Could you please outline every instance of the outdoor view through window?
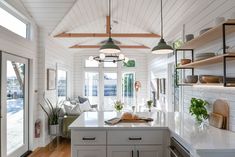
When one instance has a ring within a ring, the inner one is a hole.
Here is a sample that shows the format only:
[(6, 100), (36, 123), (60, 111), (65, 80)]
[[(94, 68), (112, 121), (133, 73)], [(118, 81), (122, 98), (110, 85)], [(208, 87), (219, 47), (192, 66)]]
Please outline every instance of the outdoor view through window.
[(24, 144), (24, 132), (23, 134), (24, 128), (24, 99), (24, 80), (25, 74), (24, 69), (25, 71), (25, 65), (20, 63), (17, 63), (13, 61), (7, 61), (7, 140), (7, 155)]

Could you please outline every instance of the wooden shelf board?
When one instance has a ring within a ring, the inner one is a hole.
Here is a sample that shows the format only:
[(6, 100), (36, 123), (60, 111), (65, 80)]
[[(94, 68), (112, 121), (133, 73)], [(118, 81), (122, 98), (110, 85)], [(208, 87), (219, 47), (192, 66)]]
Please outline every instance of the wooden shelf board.
[(178, 68), (183, 69), (189, 68), (193, 68), (203, 66), (210, 65), (223, 62), (223, 58), (226, 56), (234, 56), (234, 58), (228, 59), (231, 60), (235, 60), (235, 54), (235, 53), (231, 53), (227, 54), (221, 55), (213, 57), (212, 57), (202, 60), (197, 61), (187, 64), (179, 66)]
[[(182, 47), (179, 48), (181, 49), (194, 49), (199, 47), (200, 45), (200, 47), (210, 42), (220, 38), (221, 37), (222, 39), (222, 24), (219, 25), (209, 30), (201, 35), (200, 35), (189, 41), (185, 43), (184, 43)], [(226, 34), (229, 34), (235, 32), (235, 26), (234, 24), (234, 26), (226, 26), (229, 27), (224, 30), (226, 30)], [(235, 24), (235, 20), (235, 19), (230, 19), (224, 22), (225, 23), (233, 23)]]

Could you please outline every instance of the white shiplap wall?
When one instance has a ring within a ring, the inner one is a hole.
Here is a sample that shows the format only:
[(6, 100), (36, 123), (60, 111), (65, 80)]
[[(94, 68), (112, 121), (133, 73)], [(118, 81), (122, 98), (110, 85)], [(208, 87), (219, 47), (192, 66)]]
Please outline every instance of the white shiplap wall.
[[(43, 97), (43, 95), (44, 91), (46, 96), (51, 102), (56, 102), (57, 95), (57, 91), (55, 90), (47, 90), (47, 70), (48, 68), (53, 69), (62, 69), (67, 71), (68, 77), (68, 96), (71, 96), (73, 91), (73, 54), (63, 47), (56, 42), (54, 40), (52, 37), (46, 35), (45, 31), (42, 28), (40, 31), (40, 38), (39, 36), (40, 42), (39, 48), (40, 52), (40, 60), (39, 67), (40, 71), (39, 82), (40, 86), (39, 87), (39, 102), (43, 104), (44, 104)], [(43, 137), (41, 145), (44, 146), (48, 144), (52, 139), (53, 138), (48, 135), (48, 123), (46, 115), (42, 112), (41, 111), (42, 122), (43, 120), (42, 131), (42, 137)]]
[[(230, 109), (230, 130), (235, 131), (235, 100), (234, 96), (235, 92), (235, 88), (218, 87), (208, 86), (195, 86), (191, 87), (183, 87), (183, 110), (185, 114), (188, 114), (188, 110), (190, 103), (191, 97), (201, 98), (206, 100), (211, 104), (207, 107), (211, 113), (213, 102), (217, 99), (223, 99), (227, 101), (229, 105)], [(186, 33), (192, 33), (198, 36), (198, 33), (201, 29), (215, 25), (213, 21), (217, 16), (221, 16), (229, 18), (234, 11), (234, 4), (230, 1), (218, 1), (212, 5), (216, 5), (213, 10), (207, 10), (203, 11), (197, 16), (194, 19), (190, 20), (190, 23), (186, 23)], [(203, 75), (223, 75), (223, 64), (216, 64), (214, 65), (206, 66), (195, 70), (195, 74)], [(195, 53), (211, 52), (215, 52), (222, 53), (222, 40), (220, 39), (207, 44), (199, 49), (196, 49)], [(228, 63), (228, 76), (235, 77), (235, 69), (234, 71), (235, 61)], [(232, 34), (227, 37), (227, 46), (231, 47), (235, 46), (235, 34)]]
[(38, 93), (36, 92), (38, 87), (38, 58), (37, 41), (38, 43), (37, 36), (37, 26), (32, 18), (28, 15), (26, 10), (22, 7), (22, 4), (18, 1), (17, 1), (12, 0), (8, 2), (19, 12), (25, 16), (31, 24), (31, 39), (28, 40), (21, 37), (0, 26), (0, 50), (8, 53), (26, 58), (30, 60), (30, 74), (29, 78), (30, 82), (29, 101), (29, 129), (30, 127), (29, 133), (30, 149), (34, 149), (40, 145), (40, 138), (38, 139), (34, 138), (34, 123), (39, 116), (38, 112), (37, 101), (38, 97)]
[[(148, 80), (149, 90), (150, 88), (150, 81), (153, 81), (153, 85), (154, 83), (156, 87), (156, 79), (158, 78), (160, 79), (165, 78), (166, 80), (166, 94), (161, 94), (159, 95), (159, 99), (157, 102), (157, 107), (162, 110), (165, 111), (169, 111), (169, 112), (173, 111), (172, 101), (172, 97), (171, 93), (172, 87), (170, 86), (172, 83), (171, 75), (173, 75), (169, 72), (171, 71), (169, 65), (173, 64), (174, 60), (172, 58), (168, 58), (168, 55), (161, 55), (149, 54), (148, 57), (148, 65), (147, 63), (148, 69), (148, 76), (149, 76)], [(150, 90), (147, 91), (149, 91), (149, 95), (151, 95)], [(154, 77), (154, 81), (153, 79)]]
[[(131, 72), (135, 72), (136, 76), (136, 80), (140, 81), (142, 84), (142, 86), (138, 96), (138, 100), (139, 102), (146, 101), (146, 100), (148, 97), (147, 82), (148, 78), (147, 65), (147, 54), (137, 50), (136, 51), (132, 50), (123, 50), (123, 52), (128, 58), (137, 60), (136, 61), (136, 68), (130, 68), (129, 70)], [(92, 55), (94, 56), (97, 55), (97, 50), (86, 50), (88, 51), (83, 51), (77, 52), (74, 56), (74, 96), (83, 95), (83, 90), (84, 68), (84, 59), (88, 59), (89, 56)], [(122, 69), (123, 73), (125, 71), (128, 71), (127, 69)]]

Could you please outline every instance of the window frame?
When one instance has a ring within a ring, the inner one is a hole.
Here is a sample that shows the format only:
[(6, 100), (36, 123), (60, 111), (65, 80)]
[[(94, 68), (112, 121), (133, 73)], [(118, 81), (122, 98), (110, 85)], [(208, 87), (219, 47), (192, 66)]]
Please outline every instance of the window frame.
[(58, 80), (59, 82), (58, 75), (58, 71), (64, 71), (66, 74), (66, 91), (65, 98), (69, 97), (68, 96), (68, 71), (62, 68), (58, 68), (60, 69), (57, 69), (56, 74), (56, 88), (57, 98), (65, 97), (63, 96), (59, 96), (58, 93)]
[(13, 33), (25, 39), (28, 39), (29, 41), (31, 34), (31, 23), (29, 19), (27, 18), (17, 10), (6, 2), (2, 1), (0, 1), (0, 8), (4, 10), (19, 20), (26, 25), (26, 32), (25, 37), (22, 36), (3, 26), (0, 26), (0, 27), (4, 28)]

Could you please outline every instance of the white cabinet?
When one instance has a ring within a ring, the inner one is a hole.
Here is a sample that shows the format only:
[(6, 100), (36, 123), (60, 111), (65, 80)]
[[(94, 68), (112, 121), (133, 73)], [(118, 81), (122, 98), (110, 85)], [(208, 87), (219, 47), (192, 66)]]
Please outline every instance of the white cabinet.
[(138, 129), (132, 130), (134, 129), (119, 129), (95, 130), (92, 129), (88, 130), (71, 130), (72, 150), (72, 157), (163, 157), (165, 153), (164, 153), (163, 147), (164, 149), (166, 144), (163, 140), (167, 138), (166, 135), (166, 130), (162, 130), (158, 129), (154, 130)]
[(133, 146), (108, 146), (107, 149), (107, 157), (134, 157), (134, 155), (135, 147)]
[(72, 157), (106, 157), (106, 146), (72, 146)]
[(155, 146), (136, 146), (137, 157), (163, 157), (163, 153), (162, 146), (157, 146), (157, 145)]
[(162, 150), (162, 146), (149, 146), (145, 145), (147, 146), (108, 146), (107, 149), (107, 157), (162, 157), (163, 155)]

